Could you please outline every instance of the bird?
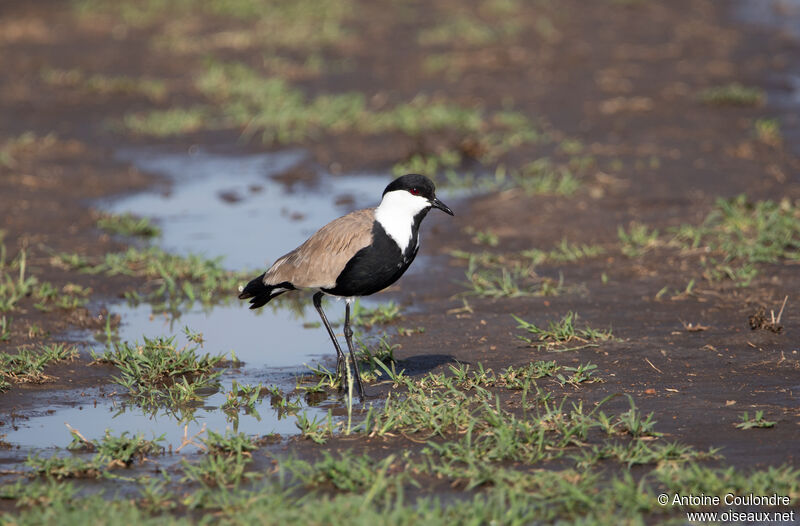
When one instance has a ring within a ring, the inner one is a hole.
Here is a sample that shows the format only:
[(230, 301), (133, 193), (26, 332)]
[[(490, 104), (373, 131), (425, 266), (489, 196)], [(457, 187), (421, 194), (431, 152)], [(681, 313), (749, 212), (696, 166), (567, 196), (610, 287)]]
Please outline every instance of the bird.
[(346, 371), (346, 359), (322, 307), (322, 298), (327, 295), (345, 299), (344, 335), (354, 367), (359, 396), (363, 401), (365, 394), (352, 343), (353, 332), (350, 326), (350, 304), (354, 298), (371, 295), (388, 287), (397, 281), (413, 262), (419, 249), (419, 230), (421, 222), (433, 207), (453, 216), (453, 211), (436, 197), (434, 184), (428, 177), (418, 174), (407, 174), (397, 178), (388, 184), (377, 207), (353, 211), (326, 224), (295, 249), (280, 257), (263, 273), (239, 289), (239, 299), (249, 299), (250, 309), (260, 308), (276, 297), (293, 290), (314, 290), (313, 303), (332, 341), (337, 354), (337, 374), (341, 379)]

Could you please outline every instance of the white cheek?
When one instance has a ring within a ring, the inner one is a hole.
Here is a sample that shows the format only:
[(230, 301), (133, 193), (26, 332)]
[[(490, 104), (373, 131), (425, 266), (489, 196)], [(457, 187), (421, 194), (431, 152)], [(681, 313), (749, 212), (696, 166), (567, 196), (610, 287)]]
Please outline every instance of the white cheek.
[(429, 201), (425, 198), (420, 196), (415, 196), (403, 190), (386, 193), (376, 210), (375, 217), (387, 233), (398, 245), (401, 251), (405, 252), (412, 237), (413, 219), (417, 214), (431, 206)]

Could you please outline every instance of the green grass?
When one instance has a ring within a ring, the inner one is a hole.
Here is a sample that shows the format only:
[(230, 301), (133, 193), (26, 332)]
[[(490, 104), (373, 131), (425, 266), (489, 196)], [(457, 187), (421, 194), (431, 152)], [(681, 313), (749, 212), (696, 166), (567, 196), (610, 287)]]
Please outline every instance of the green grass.
[(58, 140), (55, 134), (51, 133), (43, 136), (39, 135), (32, 131), (26, 131), (17, 136), (8, 139), (0, 145), (0, 165), (10, 169), (17, 168), (19, 164), (19, 157), (27, 152), (44, 149), (57, 143)]
[(24, 299), (29, 298), (34, 301), (33, 307), (42, 311), (48, 311), (57, 308), (68, 310), (85, 305), (88, 301), (87, 296), (91, 290), (69, 282), (60, 289), (49, 282), (42, 282), (35, 276), (30, 275), (27, 263), (27, 250), (20, 250), (16, 256), (9, 261), (7, 257), (7, 249), (3, 241), (3, 232), (0, 230), (0, 312), (14, 311), (19, 308), (19, 303)]
[(417, 153), (413, 155), (408, 159), (393, 166), (392, 173), (396, 176), (400, 176), (409, 173), (415, 173), (435, 175), (444, 170), (452, 170), (461, 165), (463, 158), (461, 152), (449, 149), (445, 149), (436, 153), (424, 155)]
[(43, 372), (48, 365), (59, 362), (73, 360), (78, 354), (77, 348), (71, 345), (61, 344), (52, 344), (50, 345), (41, 345), (37, 349), (19, 348), (15, 354), (7, 353), (0, 353), (0, 374), (5, 381), (5, 389), (10, 386), (6, 381), (11, 380), (18, 383), (41, 383), (52, 379)]
[(10, 340), (11, 334), (11, 324), (13, 319), (3, 315), (0, 319), (0, 342), (5, 342)]
[(564, 366), (563, 369), (567, 374), (557, 374), (556, 378), (563, 386), (568, 384), (576, 387), (582, 383), (590, 383), (601, 382), (602, 380), (594, 375), (597, 369), (596, 365), (589, 363), (585, 364), (581, 364), (576, 367)]
[[(259, 476), (255, 473), (246, 473), (247, 466), (252, 461), (250, 455), (209, 454), (203, 457), (200, 461), (192, 462), (182, 459), (182, 467), (184, 474), (182, 481), (198, 483), (208, 488), (237, 488), (243, 481)], [(201, 498), (205, 494), (201, 492), (193, 495), (194, 498)]]
[[(749, 471), (705, 466), (702, 462), (720, 458), (716, 450), (698, 451), (689, 446), (660, 438), (653, 413), (643, 413), (628, 396), (628, 409), (606, 412), (610, 397), (589, 406), (563, 395), (575, 388), (558, 376), (595, 371), (594, 365), (561, 366), (553, 362), (535, 362), (494, 372), (479, 365), (454, 364), (449, 373), (397, 379), (402, 389), (392, 392), (384, 404), (365, 407), (364, 420), (354, 426), (348, 439), (305, 459), (267, 454), (268, 470), (253, 464), (261, 441), (240, 433), (210, 433), (202, 442), (206, 455), (184, 458), (178, 466), (152, 474), (113, 475), (109, 468), (125, 465), (124, 459), (141, 460), (142, 455), (125, 456), (126, 447), (114, 447), (102, 463), (98, 454), (92, 459), (30, 457), (27, 470), (44, 477), (2, 485), (0, 497), (12, 500), (21, 508), (2, 518), (19, 524), (40, 523), (47, 517), (58, 517), (59, 523), (94, 523), (101, 518), (112, 523), (190, 523), (197, 515), (210, 516), (219, 524), (326, 523), (346, 515), (359, 522), (387, 524), (459, 524), (555, 522), (564, 521), (594, 524), (659, 522), (677, 517), (680, 510), (659, 505), (655, 497), (661, 493), (723, 494), (730, 491), (800, 496), (800, 472), (790, 465)], [(329, 417), (315, 420), (300, 414), (298, 424), (306, 438), (322, 443), (345, 429), (343, 421)], [(78, 477), (105, 477), (104, 485), (78, 495), (75, 485), (56, 481)], [(125, 498), (113, 497), (115, 478), (126, 485)], [(393, 447), (400, 439), (422, 443), (421, 448)], [(132, 437), (124, 435), (105, 442), (130, 444)], [(444, 487), (452, 489), (444, 501), (435, 496)], [(366, 442), (378, 449), (365, 453), (362, 447)], [(554, 390), (544, 390), (537, 383), (547, 383)], [(82, 448), (90, 441), (76, 440)]]
[(737, 82), (713, 87), (701, 91), (698, 95), (701, 101), (707, 104), (722, 106), (758, 106), (763, 104), (766, 98), (765, 93), (759, 88), (745, 86)]
[[(114, 17), (124, 23), (139, 27), (160, 28), (162, 37), (156, 41), (176, 52), (190, 52), (199, 53), (214, 48), (215, 39), (207, 34), (199, 22), (209, 17), (221, 17), (223, 25), (237, 28), (236, 47), (261, 48), (265, 50), (284, 49), (303, 51), (316, 49), (339, 42), (348, 35), (344, 24), (347, 18), (352, 15), (353, 6), (349, 0), (299, 0), (288, 3), (277, 0), (214, 0), (210, 1), (194, 0), (126, 0), (110, 3), (99, 0), (76, 0), (73, 4), (79, 13), (87, 16), (101, 14)], [(168, 23), (176, 18), (190, 23), (184, 25), (176, 25)], [(226, 47), (222, 41), (220, 47)]]
[(5, 245), (2, 241), (2, 231), (0, 231), (0, 312), (5, 312), (14, 310), (21, 299), (32, 294), (38, 282), (37, 277), (27, 275), (27, 252), (22, 249), (12, 261), (6, 261), (7, 254)]
[(130, 94), (143, 96), (155, 102), (163, 101), (167, 94), (166, 84), (162, 79), (144, 78), (138, 78), (122, 75), (88, 74), (78, 69), (61, 69), (48, 67), (41, 70), (41, 77), (47, 84), (59, 88), (73, 88), (93, 94), (104, 95), (126, 95)]
[(158, 337), (151, 339), (144, 337), (142, 344), (125, 342), (111, 343), (111, 347), (101, 355), (93, 355), (96, 362), (113, 365), (119, 370), (120, 375), (113, 377), (114, 382), (127, 388), (130, 396), (142, 407), (183, 406), (200, 400), (217, 389), (219, 385), (218, 379), (222, 372), (219, 367), (224, 359), (222, 355), (212, 356), (207, 353), (203, 355), (198, 354), (196, 346), (176, 347), (174, 336), (169, 338)]
[(463, 12), (448, 17), (442, 22), (434, 26), (420, 30), (417, 39), (419, 44), (423, 46), (462, 45), (480, 47), (500, 41), (507, 41), (517, 35), (523, 27), (519, 20), (512, 18), (498, 22), (486, 22), (479, 18)]
[(87, 461), (77, 457), (60, 457), (55, 455), (48, 457), (40, 457), (37, 453), (26, 458), (25, 466), (35, 474), (58, 480), (73, 478), (99, 478), (102, 474), (102, 466), (94, 460)]
[(683, 225), (675, 230), (675, 238), (682, 250), (701, 251), (706, 255), (703, 260), (704, 276), (710, 281), (729, 279), (741, 286), (747, 286), (758, 273), (757, 263), (777, 263), (785, 260), (800, 261), (800, 207), (787, 200), (776, 202), (768, 200), (753, 202), (741, 195), (731, 199), (718, 199), (713, 209), (699, 226)]
[[(520, 171), (512, 173), (511, 177), (515, 185), (523, 190), (529, 195), (548, 195), (569, 196), (575, 193), (580, 187), (580, 181), (567, 166), (556, 166), (547, 158), (542, 158), (524, 165)], [(567, 153), (572, 151), (568, 146)]]
[(149, 238), (161, 236), (161, 229), (155, 225), (147, 218), (135, 216), (129, 212), (124, 214), (103, 214), (97, 221), (97, 227), (111, 234), (126, 236), (133, 236)]
[(659, 232), (655, 229), (650, 230), (646, 225), (636, 222), (631, 222), (628, 230), (621, 226), (618, 227), (618, 234), (621, 244), (621, 250), (624, 255), (634, 258), (639, 257), (659, 246)]
[(331, 488), (344, 493), (369, 493), (375, 498), (384, 498), (393, 488), (396, 492), (407, 481), (412, 479), (409, 475), (389, 476), (388, 473), (397, 458), (395, 455), (389, 455), (379, 461), (366, 454), (357, 455), (348, 450), (334, 456), (327, 451), (323, 451), (321, 459), (314, 462), (291, 458), (283, 461), (279, 467), (308, 488), (317, 488), (324, 489)]
[(483, 245), (491, 247), (496, 247), (500, 241), (499, 236), (490, 230), (478, 230), (472, 227), (468, 227), (463, 230), (467, 234), (472, 235), (471, 242), (478, 245)]
[[(260, 523), (310, 522), (324, 523), (346, 514), (368, 523), (395, 524), (446, 524), (554, 522), (564, 520), (594, 524), (660, 522), (678, 513), (656, 503), (657, 493), (721, 495), (725, 493), (797, 495), (800, 488), (798, 471), (789, 465), (749, 471), (701, 466), (690, 459), (700, 456), (675, 443), (650, 445), (639, 442), (586, 452), (597, 460), (622, 458), (631, 460), (631, 466), (648, 457), (662, 460), (639, 478), (627, 472), (606, 476), (599, 471), (566, 467), (555, 469), (519, 470), (486, 462), (474, 456), (472, 450), (443, 444), (428, 448), (420, 461), (394, 455), (373, 458), (346, 450), (334, 455), (326, 453), (317, 461), (288, 459), (279, 462), (279, 479), (245, 487), (240, 484), (244, 479), (257, 480), (264, 475), (245, 471), (249, 461), (246, 457), (219, 457), (210, 455), (195, 463), (184, 462), (186, 482), (200, 482), (200, 487), (177, 496), (149, 476), (141, 478), (141, 497), (109, 500), (101, 495), (78, 495), (72, 483), (56, 483), (51, 479), (3, 486), (2, 497), (13, 499), (27, 508), (15, 514), (20, 524), (39, 523), (48, 516), (58, 516), (61, 523), (86, 523), (101, 517), (113, 523), (189, 524), (188, 519), (169, 513), (179, 500), (184, 506), (199, 513), (213, 513), (220, 524), (248, 524), (261, 517)], [(426, 472), (451, 482), (461, 495), (443, 502), (431, 497), (404, 498), (405, 489), (417, 485), (414, 477)], [(482, 452), (494, 452), (504, 457), (514, 452), (500, 452), (480, 440), (475, 445)], [(150, 512), (144, 515), (140, 508), (144, 500), (158, 505), (146, 507)], [(298, 483), (307, 491), (298, 496)]]
[[(394, 166), (393, 173), (399, 174), (412, 172), (430, 174), (442, 187), (467, 189), (484, 193), (508, 190), (520, 190), (530, 196), (537, 195), (567, 197), (574, 195), (583, 185), (579, 175), (594, 163), (587, 164), (582, 158), (571, 156), (569, 165), (553, 163), (549, 158), (542, 158), (526, 164), (520, 169), (509, 169), (504, 165), (496, 165), (491, 175), (478, 175), (459, 168), (466, 159), (459, 151), (444, 150), (435, 154), (415, 154), (409, 159)], [(535, 130), (528, 118), (520, 114), (518, 119), (513, 112), (503, 112), (504, 118), (498, 118), (498, 112), (489, 120), (499, 126), (498, 130), (483, 134), (476, 144), (479, 153), (476, 159), (486, 166), (493, 166), (499, 157), (524, 144), (545, 142), (549, 139)]]
[[(358, 335), (354, 336), (354, 348), (362, 380), (366, 382), (375, 382), (381, 380), (386, 380), (387, 374), (392, 379), (398, 379), (403, 377), (403, 371), (396, 371), (397, 361), (393, 353), (400, 345), (391, 343), (385, 334), (379, 337), (375, 342), (373, 337), (368, 341)], [(343, 380), (334, 372), (321, 365), (314, 367), (309, 367), (316, 382), (310, 381), (308, 377), (302, 377), (298, 379), (297, 389), (309, 393), (321, 393), (328, 389), (337, 389), (343, 387)], [(294, 413), (300, 408), (298, 404), (289, 404)], [(273, 393), (273, 399), (282, 397), (287, 398), (281, 393)]]
[[(284, 393), (276, 386), (272, 386), (266, 389), (270, 396), (270, 404), (278, 413), (278, 419), (286, 415), (296, 415), (302, 406), (298, 399), (292, 400), (292, 393)], [(326, 385), (326, 380), (332, 382), (328, 385), (331, 387), (338, 385), (334, 374), (321, 367), (321, 371), (317, 371), (319, 376), (324, 378), (319, 381), (317, 385), (304, 385), (298, 382), (297, 388), (308, 393), (312, 393), (324, 391), (323, 385)]]
[(524, 329), (528, 335), (518, 335), (517, 337), (539, 350), (544, 349), (562, 352), (580, 349), (588, 347), (597, 347), (600, 342), (613, 340), (611, 329), (596, 329), (586, 324), (582, 329), (575, 324), (579, 315), (570, 311), (560, 320), (556, 322), (550, 321), (546, 329), (513, 315), (512, 316), (518, 323), (517, 329)]
[(257, 415), (256, 405), (267, 390), (260, 384), (256, 385), (241, 385), (233, 379), (230, 391), (226, 392), (226, 399), (221, 408), (230, 415), (238, 415), (241, 410), (248, 414)]
[(334, 435), (339, 427), (334, 421), (330, 409), (326, 417), (318, 417), (314, 414), (310, 419), (306, 412), (297, 414), (296, 425), (303, 438), (309, 439), (318, 444), (323, 444)]
[(389, 109), (378, 111), (370, 109), (363, 94), (352, 92), (308, 97), (278, 77), (268, 77), (242, 64), (227, 64), (212, 62), (197, 80), (197, 88), (214, 103), (208, 108), (158, 110), (145, 114), (130, 115), (124, 123), (129, 129), (139, 134), (164, 135), (184, 133), (200, 127), (243, 127), (247, 135), (260, 134), (264, 142), (282, 144), (300, 142), (322, 133), (335, 134), (359, 132), (369, 134), (397, 131), (412, 135), (444, 129), (465, 132), (478, 132), (483, 126), (481, 111), (419, 96), (407, 103), (401, 103)]
[(533, 249), (522, 251), (520, 255), (531, 260), (533, 265), (539, 265), (545, 263), (560, 263), (575, 262), (584, 259), (594, 258), (606, 253), (605, 249), (599, 245), (592, 245), (571, 243), (564, 237), (555, 248), (547, 251), (537, 249)]
[(770, 428), (775, 426), (776, 422), (766, 420), (764, 417), (764, 410), (758, 410), (751, 416), (745, 411), (740, 416), (741, 423), (735, 424), (737, 428), (741, 429), (764, 428)]
[(37, 309), (45, 312), (49, 312), (54, 308), (69, 310), (86, 305), (91, 289), (72, 283), (68, 283), (59, 289), (47, 282), (41, 282), (35, 287), (31, 296), (36, 301), (33, 306)]
[(783, 141), (783, 139), (780, 128), (780, 122), (778, 119), (768, 118), (762, 118), (756, 120), (754, 124), (754, 129), (756, 137), (762, 143), (773, 146), (779, 146)]
[[(630, 257), (639, 257), (657, 247), (678, 247), (685, 256), (699, 255), (704, 278), (711, 283), (729, 280), (741, 287), (747, 287), (759, 273), (759, 264), (768, 263), (792, 262), (800, 260), (800, 205), (787, 199), (777, 202), (769, 200), (751, 201), (743, 194), (729, 199), (718, 198), (713, 208), (700, 225), (684, 224), (670, 230), (672, 237), (667, 239), (656, 230), (634, 221), (626, 231), (622, 226), (618, 230), (622, 253)], [(691, 279), (684, 293), (690, 294), (695, 282)], [(669, 289), (665, 288), (657, 296), (665, 295)]]
[(733, 467), (715, 468), (698, 464), (691, 464), (680, 466), (673, 464), (666, 464), (655, 471), (655, 478), (668, 489), (683, 494), (697, 494), (722, 495), (730, 491), (736, 495), (754, 494), (765, 495), (774, 493), (793, 497), (795, 503), (800, 496), (800, 469), (794, 466), (771, 466), (763, 469), (746, 472)]
[(465, 284), (468, 289), (468, 294), (493, 298), (509, 298), (529, 296), (550, 296), (559, 295), (563, 289), (563, 279), (555, 280), (537, 275), (531, 265), (523, 265), (513, 262), (505, 267), (492, 257), (488, 258), (473, 254), (466, 254), (468, 259), (465, 274), (467, 280)]
[[(542, 282), (542, 288), (529, 290), (529, 294), (519, 294), (520, 289), (519, 282), (536, 281), (535, 267), (547, 263), (551, 264), (566, 263), (597, 257), (606, 253), (605, 248), (599, 245), (590, 245), (573, 243), (564, 238), (551, 250), (532, 249), (524, 250), (518, 253), (471, 252), (456, 250), (449, 253), (453, 257), (466, 260), (472, 276), (469, 281), (470, 286), (476, 294), (487, 296), (520, 295), (558, 293), (560, 285), (554, 282), (547, 283), (546, 278)], [(552, 286), (549, 290), (548, 285)]]
[(251, 272), (233, 272), (225, 269), (222, 264), (222, 258), (209, 259), (193, 254), (182, 256), (171, 254), (155, 247), (141, 249), (133, 247), (124, 252), (106, 254), (102, 259), (90, 259), (78, 254), (65, 253), (55, 254), (51, 259), (52, 265), (76, 270), (89, 274), (121, 275), (139, 277), (147, 280), (142, 294), (138, 289), (125, 291), (125, 297), (133, 302), (146, 301), (151, 302), (156, 310), (173, 310), (182, 303), (192, 304), (197, 301), (208, 305), (222, 294), (230, 295), (237, 290), (238, 285), (247, 279)]
[(135, 460), (142, 460), (150, 456), (164, 454), (164, 447), (159, 444), (165, 440), (164, 435), (147, 441), (141, 434), (132, 435), (126, 431), (116, 437), (107, 429), (102, 440), (93, 440), (85, 438), (79, 431), (70, 428), (73, 440), (66, 448), (73, 451), (97, 451), (93, 464), (99, 465), (129, 467)]
[(258, 449), (262, 442), (243, 433), (232, 432), (228, 430), (223, 434), (208, 430), (206, 439), (203, 439), (203, 443), (206, 448), (207, 453), (214, 455), (237, 456), (252, 456), (252, 452)]
[(381, 325), (395, 322), (402, 318), (401, 310), (400, 306), (393, 301), (377, 305), (372, 308), (366, 307), (361, 304), (360, 300), (356, 300), (352, 305), (351, 322), (352, 326), (360, 326), (368, 328), (374, 325)]
[(160, 110), (142, 113), (129, 113), (123, 118), (122, 127), (136, 134), (160, 137), (165, 137), (196, 132), (205, 128), (210, 120), (207, 108), (196, 106), (185, 108), (173, 108), (166, 110)]
[[(315, 139), (321, 136), (346, 134), (377, 135), (392, 132), (418, 137), (429, 134), (444, 133), (451, 137), (454, 145), (472, 143), (482, 162), (491, 162), (508, 151), (523, 144), (541, 140), (530, 119), (523, 114), (509, 110), (490, 112), (479, 106), (465, 106), (442, 99), (418, 95), (410, 100), (376, 108), (359, 92), (347, 92), (309, 96), (283, 79), (265, 74), (242, 64), (211, 61), (197, 77), (197, 88), (209, 101), (208, 105), (185, 109), (175, 108), (128, 115), (123, 125), (135, 133), (161, 136), (186, 133), (199, 129), (240, 128), (246, 137), (259, 136), (266, 144), (291, 144)], [(396, 170), (422, 171), (434, 175), (441, 168), (452, 169), (462, 162), (462, 153), (452, 146), (439, 150), (439, 154), (416, 154)], [(543, 185), (554, 192), (568, 192), (573, 183), (561, 178)]]

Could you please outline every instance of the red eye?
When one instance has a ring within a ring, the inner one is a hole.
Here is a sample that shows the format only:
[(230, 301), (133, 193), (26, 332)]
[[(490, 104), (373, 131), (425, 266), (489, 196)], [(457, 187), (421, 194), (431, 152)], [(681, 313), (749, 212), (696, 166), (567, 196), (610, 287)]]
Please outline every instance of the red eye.
[(419, 190), (416, 188), (412, 188), (408, 191), (413, 195), (415, 195), (415, 196), (420, 194)]

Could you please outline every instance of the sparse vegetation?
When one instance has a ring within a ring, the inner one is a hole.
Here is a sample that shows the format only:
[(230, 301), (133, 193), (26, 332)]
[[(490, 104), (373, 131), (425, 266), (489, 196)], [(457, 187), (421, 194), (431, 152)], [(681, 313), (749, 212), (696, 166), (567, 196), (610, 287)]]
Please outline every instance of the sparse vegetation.
[(2, 233), (0, 230), (0, 312), (5, 312), (13, 310), (21, 299), (32, 294), (38, 281), (35, 277), (27, 275), (27, 254), (25, 250), (21, 250), (16, 257), (10, 262), (6, 262), (6, 248), (2, 241)]
[(86, 438), (77, 430), (70, 428), (73, 440), (66, 448), (75, 451), (96, 451), (97, 455), (92, 463), (96, 465), (101, 465), (126, 467), (131, 465), (136, 459), (142, 459), (150, 455), (157, 455), (164, 452), (164, 448), (159, 444), (165, 440), (163, 435), (152, 440), (147, 440), (140, 434), (132, 435), (125, 431), (119, 436), (112, 435), (110, 430), (106, 430), (104, 437), (100, 440), (91, 440)]
[(511, 178), (515, 185), (530, 195), (552, 195), (569, 196), (575, 193), (579, 188), (581, 183), (567, 166), (555, 166), (548, 158), (541, 158), (526, 165), (517, 173), (512, 173)]
[[(547, 328), (541, 328), (514, 315), (511, 316), (519, 323), (518, 327), (535, 336), (518, 335), (517, 337), (539, 350), (544, 349), (559, 351), (566, 351), (575, 350), (587, 347), (597, 347), (599, 342), (613, 340), (611, 329), (599, 330), (586, 325), (582, 328), (576, 328), (577, 314), (570, 311), (558, 322), (549, 322)], [(562, 347), (567, 344), (570, 347)]]
[(209, 121), (208, 110), (204, 107), (195, 106), (187, 108), (173, 108), (166, 110), (156, 111), (145, 113), (132, 113), (125, 116), (122, 123), (125, 129), (137, 134), (164, 137), (195, 132), (201, 130)]
[(700, 226), (683, 225), (675, 231), (675, 237), (683, 250), (702, 250), (704, 255), (702, 262), (705, 268), (704, 277), (711, 281), (718, 281), (724, 278), (730, 279), (742, 286), (747, 286), (758, 273), (755, 265), (759, 263), (773, 263), (783, 260), (800, 260), (800, 207), (786, 200), (780, 202), (766, 201), (751, 202), (743, 195), (730, 199), (719, 199), (712, 210)]
[[(51, 378), (43, 373), (45, 367), (50, 364), (74, 359), (78, 354), (76, 346), (59, 343), (60, 344), (42, 345), (34, 350), (20, 347), (15, 354), (5, 353), (0, 353), (0, 373), (3, 379), (21, 383), (41, 383), (47, 381)], [(6, 381), (5, 385), (7, 389), (9, 385)]]
[(241, 411), (257, 415), (256, 405), (259, 400), (267, 390), (260, 384), (255, 386), (249, 385), (241, 385), (233, 379), (231, 389), (226, 394), (226, 399), (222, 406), (223, 411), (231, 415), (237, 415)]
[(450, 17), (445, 21), (432, 27), (420, 30), (417, 41), (423, 46), (440, 46), (444, 44), (452, 44), (457, 42), (461, 45), (474, 46), (482, 46), (500, 40), (507, 40), (514, 37), (522, 28), (521, 22), (512, 18), (496, 23), (487, 23), (475, 16), (463, 12)]
[(559, 263), (574, 262), (579, 260), (597, 257), (605, 253), (605, 249), (599, 245), (575, 244), (569, 242), (565, 237), (555, 248), (548, 251), (533, 249), (522, 251), (520, 255), (531, 260), (533, 265), (539, 265), (545, 263)]
[(178, 406), (202, 399), (202, 391), (215, 390), (218, 386), (218, 379), (222, 372), (218, 368), (225, 356), (199, 355), (196, 347), (177, 348), (174, 336), (169, 338), (143, 338), (143, 343), (112, 343), (112, 347), (100, 355), (94, 355), (95, 360), (100, 363), (106, 363), (116, 366), (122, 375), (113, 378), (115, 382), (127, 388), (130, 396), (139, 404), (145, 407)]
[(97, 221), (97, 226), (101, 229), (112, 234), (127, 236), (136, 236), (148, 238), (153, 237), (158, 237), (162, 231), (147, 218), (139, 217), (129, 213), (116, 215), (108, 214), (103, 214)]
[(121, 75), (88, 74), (78, 69), (70, 69), (44, 68), (41, 72), (41, 77), (47, 83), (58, 88), (70, 88), (84, 90), (90, 93), (101, 95), (130, 94), (143, 96), (155, 102), (163, 101), (168, 91), (164, 80), (151, 78), (137, 78)]
[(763, 104), (766, 98), (764, 92), (758, 88), (745, 86), (737, 82), (708, 88), (700, 92), (699, 97), (704, 103), (714, 105), (745, 106), (755, 106)]
[(510, 298), (525, 296), (548, 296), (559, 295), (563, 288), (563, 279), (555, 280), (537, 275), (532, 266), (513, 264), (509, 266), (499, 266), (492, 261), (486, 265), (486, 260), (469, 253), (466, 274), (469, 293), (480, 296), (496, 298), (506, 297)]
[(740, 416), (741, 423), (735, 424), (737, 428), (741, 429), (764, 428), (772, 428), (777, 422), (765, 420), (763, 410), (757, 410), (751, 417), (746, 410)]
[(147, 300), (155, 304), (156, 309), (168, 310), (186, 302), (190, 304), (196, 301), (208, 304), (221, 293), (229, 293), (237, 288), (238, 284), (247, 279), (251, 272), (231, 272), (223, 267), (222, 258), (208, 259), (198, 255), (181, 256), (168, 253), (159, 248), (153, 247), (142, 249), (132, 247), (124, 252), (107, 254), (102, 260), (91, 260), (78, 254), (62, 253), (53, 255), (51, 261), (53, 265), (76, 270), (89, 274), (122, 275), (144, 278), (148, 280), (145, 295), (133, 289), (125, 292), (125, 297), (134, 302)]
[(628, 231), (621, 226), (618, 227), (618, 236), (622, 244), (622, 253), (630, 257), (639, 257), (648, 252), (659, 245), (658, 237), (659, 233), (657, 229), (650, 230), (647, 226), (637, 222), (631, 222)]
[(351, 314), (351, 324), (354, 326), (360, 326), (368, 328), (374, 325), (381, 325), (391, 323), (402, 318), (401, 310), (400, 306), (393, 301), (377, 305), (372, 308), (364, 306), (361, 301), (357, 299), (352, 305)]
[(94, 461), (88, 461), (75, 457), (60, 457), (55, 455), (48, 457), (41, 457), (37, 454), (28, 457), (25, 464), (33, 473), (57, 480), (72, 478), (97, 478), (101, 476), (102, 472), (102, 467)]
[(11, 335), (11, 330), (10, 330), (12, 319), (4, 315), (0, 319), (0, 342), (4, 342), (9, 340)]
[(779, 146), (783, 141), (782, 135), (780, 129), (780, 122), (776, 119), (763, 118), (756, 120), (754, 126), (756, 138), (762, 143), (773, 146)]
[[(233, 46), (240, 49), (265, 47), (301, 51), (315, 50), (342, 40), (348, 33), (343, 24), (354, 8), (349, 0), (300, 0), (288, 4), (275, 0), (237, 0), (226, 2), (205, 2), (197, 0), (183, 0), (176, 2), (126, 0), (110, 3), (99, 0), (76, 0), (75, 9), (84, 16), (103, 14), (116, 17), (120, 22), (141, 28), (159, 28), (162, 36), (153, 42), (160, 51), (165, 48), (176, 53), (204, 53)], [(221, 17), (232, 23), (239, 23), (236, 37), (225, 35), (211, 39), (197, 25), (201, 19), (215, 16)], [(180, 27), (167, 24), (165, 20), (185, 19), (188, 24)]]

